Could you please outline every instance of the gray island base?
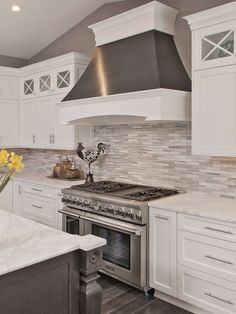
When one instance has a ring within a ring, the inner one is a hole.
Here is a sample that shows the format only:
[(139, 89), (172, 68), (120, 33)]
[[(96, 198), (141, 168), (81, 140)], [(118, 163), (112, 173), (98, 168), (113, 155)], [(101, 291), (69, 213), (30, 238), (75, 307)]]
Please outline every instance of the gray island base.
[(96, 314), (101, 312), (101, 287), (96, 283), (97, 276), (97, 272), (101, 266), (102, 260), (102, 248), (106, 243), (104, 239), (89, 235), (83, 237), (71, 235), (6, 212), (0, 209), (0, 314)]

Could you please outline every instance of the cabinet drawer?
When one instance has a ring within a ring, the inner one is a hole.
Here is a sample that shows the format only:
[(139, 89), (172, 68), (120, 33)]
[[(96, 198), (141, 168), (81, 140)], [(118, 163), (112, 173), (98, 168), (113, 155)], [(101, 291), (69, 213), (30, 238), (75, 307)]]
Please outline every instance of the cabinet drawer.
[(215, 314), (236, 314), (236, 284), (225, 280), (219, 279), (209, 275), (193, 270), (180, 266), (178, 274), (179, 279), (178, 282), (178, 297), (183, 300), (197, 306), (202, 308)]
[(22, 185), (22, 192), (30, 193), (42, 196), (44, 196), (48, 198), (54, 199), (55, 197), (55, 190), (52, 188), (39, 185), (30, 183), (31, 184), (25, 183), (23, 184)]
[(197, 270), (205, 272), (227, 280), (236, 282), (236, 243), (229, 242), (205, 236), (199, 235), (189, 232), (179, 231), (178, 237), (179, 245), (179, 254), (178, 258), (181, 265), (193, 268)]
[(44, 224), (54, 227), (55, 225), (55, 207), (54, 200), (46, 197), (39, 196), (33, 195), (29, 193), (23, 193), (22, 196), (22, 215), (26, 218), (31, 219)]
[(218, 221), (210, 219), (198, 217), (190, 215), (184, 214), (179, 214), (178, 217), (178, 227), (179, 229), (201, 234), (202, 235), (206, 235), (220, 239), (225, 240), (236, 242), (236, 224), (232, 224), (225, 222)]

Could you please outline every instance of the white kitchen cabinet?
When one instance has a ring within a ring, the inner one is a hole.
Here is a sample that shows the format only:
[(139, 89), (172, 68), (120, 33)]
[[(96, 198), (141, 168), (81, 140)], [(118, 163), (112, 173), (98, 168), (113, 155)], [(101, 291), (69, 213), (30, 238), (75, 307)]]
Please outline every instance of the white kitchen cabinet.
[(0, 209), (5, 210), (9, 212), (12, 212), (13, 210), (13, 182), (10, 180), (7, 185), (4, 189), (0, 194)]
[(215, 156), (236, 156), (236, 65), (228, 67), (220, 67), (218, 68), (194, 72), (193, 77), (193, 108), (192, 112), (193, 116), (192, 127), (193, 134), (192, 135), (192, 148), (193, 154)]
[(0, 69), (0, 100), (2, 99), (13, 100), (17, 100), (18, 98), (18, 77), (3, 75), (1, 75), (1, 74), (4, 70), (3, 71), (1, 66)]
[(21, 101), (19, 105), (20, 106), (19, 111), (19, 126), (20, 142), (20, 146), (28, 148), (35, 147), (36, 147), (37, 135), (37, 124), (36, 126), (37, 118), (37, 102), (33, 99), (29, 99), (27, 100)]
[(46, 225), (62, 230), (62, 218), (58, 211), (61, 207), (61, 202), (60, 189), (50, 187), (35, 183), (25, 182), (18, 180), (14, 180), (13, 189), (13, 212), (19, 215)]
[(193, 70), (192, 77), (193, 81), (192, 104), (192, 153), (196, 155), (231, 157), (236, 157), (236, 45), (235, 41), (236, 35), (236, 1), (222, 6), (217, 7), (188, 16), (186, 18), (192, 30), (192, 50)]
[(156, 208), (150, 208), (149, 217), (149, 244), (150, 264), (149, 283), (151, 287), (158, 291), (160, 291), (172, 296), (177, 297), (177, 236), (176, 213), (171, 211), (163, 210)]
[(37, 77), (35, 74), (31, 74), (33, 75), (24, 76), (20, 78), (20, 98), (22, 99), (26, 99), (31, 98), (37, 95), (38, 89), (37, 90), (37, 85), (36, 80), (37, 82)]
[(52, 109), (51, 97), (41, 97), (35, 99), (36, 103), (36, 119), (37, 133), (36, 146), (39, 148), (52, 148), (53, 144), (54, 124), (54, 119)]
[(179, 266), (178, 279), (178, 284), (179, 298), (184, 301), (201, 308), (211, 313), (218, 314), (236, 314), (236, 293), (235, 284), (229, 281), (223, 280), (213, 276), (192, 269), (181, 266)]
[(18, 112), (19, 114), (18, 108), (18, 104), (17, 100), (0, 100), (0, 147), (12, 147), (18, 146), (19, 141), (18, 140), (18, 125), (19, 127), (18, 118)]
[(236, 34), (236, 20), (234, 20), (198, 29), (198, 30), (193, 32), (193, 70), (199, 70), (216, 67), (236, 64), (236, 47), (235, 42)]
[(89, 62), (89, 57), (83, 54), (71, 52), (67, 54), (53, 58), (40, 62), (21, 68), (20, 73), (21, 77), (20, 82), (20, 96), (22, 100), (34, 97), (51, 96), (56, 95), (62, 93), (68, 93), (69, 91), (75, 84), (86, 68)]

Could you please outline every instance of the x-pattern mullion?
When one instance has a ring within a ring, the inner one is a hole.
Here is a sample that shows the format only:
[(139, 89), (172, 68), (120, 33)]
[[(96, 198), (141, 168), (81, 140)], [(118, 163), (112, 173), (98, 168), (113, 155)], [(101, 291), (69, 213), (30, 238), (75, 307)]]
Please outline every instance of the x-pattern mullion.
[(26, 80), (24, 83), (26, 87), (25, 94), (27, 94), (29, 90), (32, 94), (34, 91), (33, 84), (33, 80), (31, 80), (31, 82), (30, 80), (28, 84)]
[(50, 89), (50, 76), (49, 75), (45, 77), (47, 78), (44, 80), (42, 76), (40, 79), (42, 83), (41, 90), (42, 91), (45, 86), (47, 89)]
[(223, 51), (229, 55), (229, 56), (233, 56), (233, 53), (232, 53), (221, 46), (221, 45), (225, 40), (225, 39), (229, 37), (233, 31), (232, 29), (230, 32), (225, 35), (221, 41), (217, 44), (205, 37), (202, 39), (204, 40), (214, 46), (214, 47), (203, 59), (204, 62), (218, 47), (221, 51)]
[(68, 87), (69, 85), (69, 84), (66, 80), (70, 73), (68, 70), (64, 76), (62, 76), (59, 72), (58, 75), (61, 80), (61, 81), (58, 85), (58, 89), (64, 82)]

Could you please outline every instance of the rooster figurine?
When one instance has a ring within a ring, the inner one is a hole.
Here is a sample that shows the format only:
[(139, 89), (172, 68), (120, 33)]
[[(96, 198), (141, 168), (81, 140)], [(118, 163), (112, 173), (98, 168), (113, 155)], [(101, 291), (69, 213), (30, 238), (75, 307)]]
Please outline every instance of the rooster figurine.
[(86, 175), (86, 180), (85, 182), (86, 184), (94, 182), (93, 175), (90, 171), (91, 164), (96, 161), (100, 154), (105, 152), (107, 145), (103, 143), (99, 143), (97, 146), (97, 149), (92, 150), (85, 149), (82, 143), (78, 143), (77, 152), (78, 157), (80, 158), (88, 164), (89, 169), (89, 173), (87, 174)]

